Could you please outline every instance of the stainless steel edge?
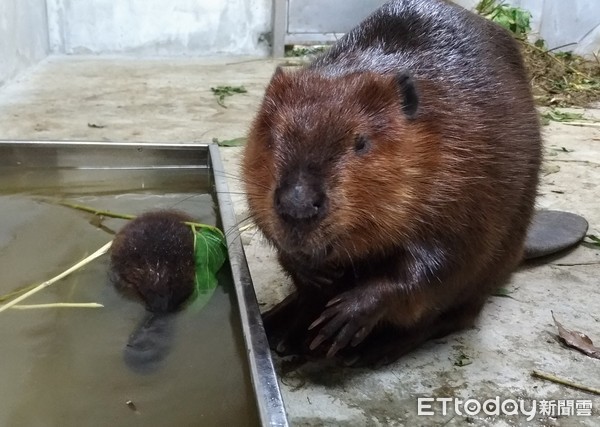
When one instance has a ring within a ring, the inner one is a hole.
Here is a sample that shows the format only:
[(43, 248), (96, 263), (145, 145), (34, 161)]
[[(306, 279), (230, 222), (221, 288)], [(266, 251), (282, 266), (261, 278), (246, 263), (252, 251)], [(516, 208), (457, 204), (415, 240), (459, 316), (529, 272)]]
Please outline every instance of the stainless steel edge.
[(226, 238), (229, 251), (230, 261), (238, 302), (240, 309), (241, 319), (253, 385), (257, 398), (259, 416), (263, 426), (288, 426), (287, 417), (263, 324), (246, 259), (244, 251), (242, 246), (232, 202), (225, 176), (225, 172), (221, 161), (218, 146), (209, 144), (209, 149), (213, 170), (223, 229), (227, 231)]
[(6, 140), (0, 139), (0, 144), (17, 144), (38, 146), (67, 147), (92, 146), (115, 147), (140, 147), (168, 149), (207, 147), (212, 144), (194, 142), (180, 143), (156, 142), (122, 142), (100, 141), (59, 140)]

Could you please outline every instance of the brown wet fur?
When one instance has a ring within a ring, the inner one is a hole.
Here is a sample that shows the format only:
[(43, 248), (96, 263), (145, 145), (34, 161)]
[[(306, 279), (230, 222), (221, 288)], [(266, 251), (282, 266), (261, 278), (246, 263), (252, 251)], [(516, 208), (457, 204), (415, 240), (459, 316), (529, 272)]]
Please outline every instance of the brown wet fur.
[(142, 300), (149, 311), (160, 313), (173, 311), (179, 308), (194, 291), (195, 266), (193, 254), (193, 235), (190, 227), (182, 222), (192, 220), (189, 216), (181, 212), (172, 210), (146, 212), (125, 225), (116, 235), (111, 248), (111, 271), (115, 287), (125, 294)]
[[(533, 212), (541, 153), (537, 115), (516, 43), (507, 32), (460, 8), (435, 0), (400, 0), (384, 6), (312, 64), (298, 71), (277, 71), (266, 90), (265, 97), (251, 129), (242, 165), (251, 215), (262, 232), (278, 251), (280, 263), (295, 284), (295, 293), (263, 317), (272, 348), (283, 354), (339, 356), (360, 364), (388, 363), (425, 341), (472, 325), (488, 297), (521, 261), (525, 235)], [(405, 21), (411, 21), (409, 28), (422, 31), (423, 39), (399, 31)], [(451, 36), (459, 39), (452, 45), (443, 44)], [(413, 88), (418, 98), (418, 107), (410, 96)], [(433, 9), (444, 13), (429, 16)]]

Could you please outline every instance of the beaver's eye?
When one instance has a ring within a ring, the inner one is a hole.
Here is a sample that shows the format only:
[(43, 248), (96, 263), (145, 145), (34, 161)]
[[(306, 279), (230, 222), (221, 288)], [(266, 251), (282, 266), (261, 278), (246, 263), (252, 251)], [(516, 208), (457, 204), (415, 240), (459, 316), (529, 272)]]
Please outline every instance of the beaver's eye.
[(357, 135), (355, 139), (355, 144), (354, 149), (357, 154), (363, 154), (367, 152), (370, 148), (371, 144), (369, 140), (364, 136), (362, 135)]

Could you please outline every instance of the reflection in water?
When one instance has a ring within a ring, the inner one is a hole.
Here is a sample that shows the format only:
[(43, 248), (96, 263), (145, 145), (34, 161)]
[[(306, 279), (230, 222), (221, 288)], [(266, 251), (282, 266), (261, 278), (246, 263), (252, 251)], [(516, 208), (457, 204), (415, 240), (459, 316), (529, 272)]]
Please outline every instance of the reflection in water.
[(176, 314), (156, 314), (148, 312), (146, 316), (131, 335), (124, 349), (124, 360), (128, 367), (137, 373), (144, 374), (148, 374), (154, 372), (160, 368), (161, 364), (170, 351), (173, 341), (175, 329), (174, 327)]

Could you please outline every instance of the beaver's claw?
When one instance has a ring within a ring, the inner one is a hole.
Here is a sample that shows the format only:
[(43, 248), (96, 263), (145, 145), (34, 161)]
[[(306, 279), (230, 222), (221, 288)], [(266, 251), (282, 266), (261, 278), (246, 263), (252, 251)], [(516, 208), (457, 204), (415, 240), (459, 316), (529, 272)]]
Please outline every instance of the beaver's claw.
[(327, 357), (332, 357), (340, 350), (350, 345), (354, 347), (361, 343), (370, 333), (382, 316), (377, 303), (370, 298), (361, 298), (356, 292), (346, 292), (329, 301), (324, 311), (308, 328), (313, 329), (321, 325), (320, 330), (310, 344), (310, 350), (314, 350), (327, 340), (332, 339), (331, 344), (327, 352)]

